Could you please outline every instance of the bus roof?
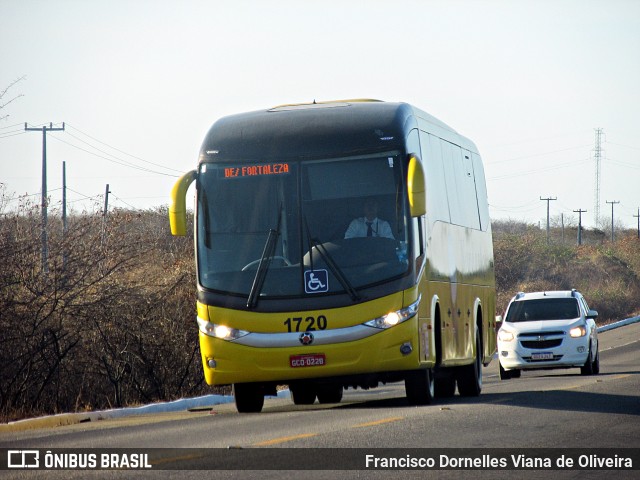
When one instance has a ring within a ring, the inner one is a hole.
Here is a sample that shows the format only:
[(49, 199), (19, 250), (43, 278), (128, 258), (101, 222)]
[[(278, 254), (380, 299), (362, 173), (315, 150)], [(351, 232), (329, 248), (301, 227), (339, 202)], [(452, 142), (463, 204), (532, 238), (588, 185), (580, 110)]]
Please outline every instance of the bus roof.
[(366, 152), (401, 150), (409, 130), (419, 128), (475, 152), (475, 145), (438, 119), (406, 103), (395, 103), (372, 100), (346, 100), (340, 101), (283, 105), (267, 109), (223, 117), (214, 123), (210, 129), (201, 148), (200, 162), (253, 161), (270, 159), (301, 158), (325, 158), (340, 155), (355, 155)]

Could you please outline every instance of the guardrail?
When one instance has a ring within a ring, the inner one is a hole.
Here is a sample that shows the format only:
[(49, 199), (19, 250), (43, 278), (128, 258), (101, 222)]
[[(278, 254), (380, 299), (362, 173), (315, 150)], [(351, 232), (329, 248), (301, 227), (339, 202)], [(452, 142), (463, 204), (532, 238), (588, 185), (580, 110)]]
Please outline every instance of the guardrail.
[(610, 330), (638, 322), (640, 322), (640, 316), (636, 316), (610, 324), (605, 325), (597, 328), (598, 333), (604, 332)]

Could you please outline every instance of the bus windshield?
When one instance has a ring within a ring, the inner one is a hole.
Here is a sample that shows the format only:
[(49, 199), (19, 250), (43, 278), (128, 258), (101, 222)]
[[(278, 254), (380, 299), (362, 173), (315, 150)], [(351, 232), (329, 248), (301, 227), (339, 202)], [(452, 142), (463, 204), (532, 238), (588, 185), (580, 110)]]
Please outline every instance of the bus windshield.
[(408, 270), (407, 254), (411, 247), (407, 233), (408, 220), (401, 157), (397, 152), (390, 154), (310, 161), (289, 161), (262, 163), (202, 163), (198, 178), (197, 211), (198, 277), (201, 285), (209, 290), (246, 296), (250, 300), (247, 306), (254, 306), (261, 298), (290, 297), (342, 293), (347, 293), (356, 301), (359, 289), (405, 275)]

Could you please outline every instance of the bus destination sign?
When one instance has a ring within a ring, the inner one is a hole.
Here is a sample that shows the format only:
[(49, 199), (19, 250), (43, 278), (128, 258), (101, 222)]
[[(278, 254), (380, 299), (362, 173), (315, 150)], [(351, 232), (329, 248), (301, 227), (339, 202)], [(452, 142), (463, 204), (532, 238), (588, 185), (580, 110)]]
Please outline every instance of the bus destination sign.
[(224, 178), (231, 178), (252, 177), (288, 174), (290, 170), (289, 163), (267, 163), (269, 164), (249, 165), (229, 167), (224, 167)]

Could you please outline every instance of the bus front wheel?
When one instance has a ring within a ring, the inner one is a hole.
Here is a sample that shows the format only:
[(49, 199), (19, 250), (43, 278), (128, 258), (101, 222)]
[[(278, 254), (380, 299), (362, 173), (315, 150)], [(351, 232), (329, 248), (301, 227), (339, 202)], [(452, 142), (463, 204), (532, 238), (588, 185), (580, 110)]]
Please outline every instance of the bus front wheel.
[(415, 405), (426, 405), (431, 404), (435, 395), (434, 374), (433, 369), (419, 369), (421, 370), (412, 371), (407, 374), (405, 378), (405, 389), (407, 398), (410, 404)]
[(237, 410), (240, 413), (256, 413), (261, 412), (264, 404), (264, 390), (262, 385), (254, 383), (247, 383), (243, 384), (233, 384), (233, 393)]

